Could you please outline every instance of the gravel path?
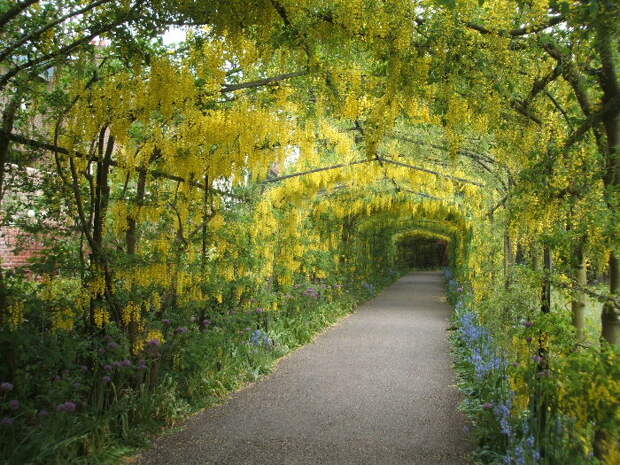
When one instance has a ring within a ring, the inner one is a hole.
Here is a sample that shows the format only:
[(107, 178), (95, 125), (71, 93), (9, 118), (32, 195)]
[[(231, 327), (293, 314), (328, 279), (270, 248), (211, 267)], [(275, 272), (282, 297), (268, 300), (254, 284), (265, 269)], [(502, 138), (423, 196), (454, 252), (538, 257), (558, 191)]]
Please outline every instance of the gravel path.
[(306, 346), (282, 360), (275, 372), (252, 386), (235, 394), (225, 404), (207, 410), (191, 418), (183, 431), (160, 438), (136, 463), (142, 465), (397, 465), (465, 465), (469, 442), (464, 432), (465, 420), (456, 410), (459, 399), (452, 370), (446, 331), (451, 308), (444, 302), (441, 274), (432, 272), (419, 272), (405, 276), (356, 312)]

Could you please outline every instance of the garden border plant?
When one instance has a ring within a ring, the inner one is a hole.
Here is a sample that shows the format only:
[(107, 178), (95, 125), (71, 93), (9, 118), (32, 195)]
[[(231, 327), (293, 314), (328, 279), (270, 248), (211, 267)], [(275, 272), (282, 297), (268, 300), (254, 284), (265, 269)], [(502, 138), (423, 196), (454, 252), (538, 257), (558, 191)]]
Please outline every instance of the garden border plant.
[[(476, 446), (474, 457), (476, 463), (501, 465), (612, 464), (620, 457), (618, 446), (610, 442), (605, 455), (600, 459), (596, 457), (591, 446), (598, 431), (605, 430), (612, 439), (618, 430), (618, 400), (613, 393), (617, 393), (620, 374), (618, 350), (610, 346), (578, 348), (566, 353), (561, 333), (569, 327), (561, 324), (562, 314), (541, 315), (537, 318), (516, 320), (509, 328), (510, 335), (495, 336), (497, 330), (482, 323), (480, 311), (476, 309), (467, 287), (455, 279), (451, 271), (445, 271), (447, 293), (454, 308), (452, 342), (459, 389), (466, 396), (460, 407), (471, 421)], [(603, 417), (591, 406), (606, 407), (606, 413)], [(590, 373), (590, 378), (580, 379), (579, 373)], [(545, 341), (545, 350), (540, 349), (540, 340)]]

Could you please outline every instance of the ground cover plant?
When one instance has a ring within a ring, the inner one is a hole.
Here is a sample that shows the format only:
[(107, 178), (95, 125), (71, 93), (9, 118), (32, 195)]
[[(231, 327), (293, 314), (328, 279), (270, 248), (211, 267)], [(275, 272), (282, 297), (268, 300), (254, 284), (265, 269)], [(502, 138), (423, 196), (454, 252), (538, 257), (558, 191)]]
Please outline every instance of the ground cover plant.
[[(584, 463), (618, 463), (617, 351), (620, 344), (618, 183), (620, 179), (620, 7), (615, 0), (253, 0), (249, 1), (113, 0), (0, 1), (0, 219), (10, 253), (31, 250), (29, 263), (16, 267), (5, 252), (0, 275), (0, 448), (4, 463), (84, 463), (111, 460), (159, 424), (170, 423), (267, 370), (272, 361), (396, 277), (408, 266), (401, 246), (414, 236), (439, 241), (462, 291), (456, 326), (464, 379), (472, 393), (471, 414), (480, 415), (481, 461), (513, 463), (562, 463), (569, 450)], [(161, 39), (169, 32), (182, 32), (184, 39), (172, 44)], [(481, 391), (495, 382), (499, 398)]]

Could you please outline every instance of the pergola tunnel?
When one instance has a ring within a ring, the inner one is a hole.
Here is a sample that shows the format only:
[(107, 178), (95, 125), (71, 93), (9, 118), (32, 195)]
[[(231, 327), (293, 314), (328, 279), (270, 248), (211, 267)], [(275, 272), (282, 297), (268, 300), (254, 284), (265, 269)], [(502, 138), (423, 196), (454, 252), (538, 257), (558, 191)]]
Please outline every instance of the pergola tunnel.
[[(373, 324), (398, 331), (385, 335), (359, 324), (372, 365), (359, 372), (373, 384), (332, 411), (350, 413), (373, 429), (353, 436), (361, 441), (379, 431), (391, 441), (386, 449), (350, 440), (350, 446), (385, 454), (384, 460), (327, 460), (316, 455), (323, 448), (339, 452), (313, 407), (287, 416), (300, 426), (315, 425), (299, 445), (313, 456), (303, 463), (395, 463), (398, 453), (434, 452), (430, 439), (420, 447), (405, 446), (433, 418), (405, 412), (407, 407), (438, 399), (432, 385), (404, 401), (406, 382), (376, 394), (393, 405), (393, 413), (368, 400), (393, 369), (420, 379), (451, 370), (452, 359), (424, 370), (411, 360), (376, 362), (374, 346), (392, 349), (403, 334), (404, 354), (434, 363), (439, 350), (426, 337), (451, 345), (457, 384), (478, 445), (473, 457), (479, 465), (620, 465), (620, 0), (212, 0), (0, 0), (0, 465), (115, 464), (116, 456), (198, 411), (215, 404), (274, 369), (280, 359), (344, 317), (391, 294), (404, 302), (403, 308), (372, 316)], [(204, 462), (237, 463), (231, 441), (271, 444), (281, 452), (294, 442), (264, 441), (223, 428), (228, 436), (213, 456), (192, 451)], [(389, 324), (389, 319), (415, 318), (415, 312), (446, 324), (442, 326)], [(359, 377), (339, 375), (331, 386), (314, 376), (329, 397)], [(361, 346), (349, 343), (333, 353), (333, 368)], [(402, 444), (377, 424), (392, 419)], [(259, 463), (295, 463), (287, 457), (280, 461), (254, 454)], [(438, 463), (407, 456), (403, 463)], [(424, 308), (424, 299), (444, 309)], [(313, 424), (296, 418), (305, 411)]]

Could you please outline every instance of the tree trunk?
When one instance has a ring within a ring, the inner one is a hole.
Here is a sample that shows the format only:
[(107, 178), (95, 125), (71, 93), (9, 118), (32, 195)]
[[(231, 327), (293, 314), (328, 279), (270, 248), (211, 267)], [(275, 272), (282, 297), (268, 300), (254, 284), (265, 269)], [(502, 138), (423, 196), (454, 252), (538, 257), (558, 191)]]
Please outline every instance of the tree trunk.
[(544, 273), (542, 286), (541, 305), (541, 313), (549, 313), (551, 310), (551, 279), (552, 259), (551, 250), (548, 245), (544, 245), (543, 252), (543, 271)]
[[(601, 70), (599, 74), (599, 82), (603, 92), (602, 104), (606, 105), (620, 98), (620, 88), (614, 55), (614, 49), (618, 44), (618, 38), (615, 34), (614, 17), (617, 13), (617, 3), (611, 0), (602, 2), (600, 14), (596, 22), (596, 47), (601, 63)], [(618, 206), (614, 197), (620, 183), (620, 111), (617, 106), (614, 110), (605, 115), (603, 122), (607, 140), (606, 174), (604, 179), (607, 190), (608, 204), (613, 214), (617, 214), (616, 210)], [(601, 317), (602, 323), (602, 338), (613, 345), (620, 345), (620, 312), (611, 302), (604, 304)], [(609, 257), (609, 291), (612, 296), (617, 296), (620, 290), (620, 264), (617, 250), (611, 250)]]
[(128, 215), (127, 218), (126, 244), (127, 254), (130, 256), (135, 256), (137, 249), (137, 221), (136, 217), (143, 203), (146, 190), (147, 170), (145, 169), (139, 171), (137, 183), (137, 190), (135, 200), (134, 202), (136, 210), (133, 215)]
[(513, 245), (510, 236), (509, 231), (506, 225), (504, 232), (504, 287), (507, 291), (509, 289), (511, 282), (510, 276), (511, 268), (514, 263)]
[[(5, 191), (5, 173), (10, 147), (10, 141), (8, 135), (12, 131), (17, 110), (21, 101), (20, 93), (15, 93), (12, 98), (5, 108), (2, 115), (2, 133), (0, 133), (0, 212)], [(2, 268), (0, 266), (0, 324), (4, 324), (8, 323), (3, 319), (8, 312), (8, 293)]]
[[(600, 86), (603, 92), (602, 102), (603, 106), (608, 105), (620, 98), (620, 85), (617, 72), (614, 48), (617, 48), (619, 39), (615, 27), (617, 20), (618, 7), (616, 0), (605, 0), (601, 3), (598, 17), (595, 21), (595, 48), (600, 58), (601, 66), (598, 76)], [(615, 109), (604, 116), (603, 124), (607, 141), (606, 166), (604, 180), (608, 206), (612, 215), (618, 215), (617, 194), (620, 181), (620, 110), (616, 104)], [(612, 302), (606, 302), (603, 307), (601, 315), (602, 328), (601, 333), (601, 339), (612, 345), (620, 346), (620, 311)], [(617, 297), (620, 290), (620, 274), (619, 251), (612, 248), (619, 238), (611, 237), (612, 249), (609, 255), (609, 291), (612, 297)], [(602, 459), (607, 451), (610, 441), (614, 441), (608, 430), (601, 429), (595, 425), (594, 454), (598, 459)]]
[[(579, 289), (574, 291), (571, 303), (572, 323), (576, 331), (576, 337), (578, 341), (582, 341), (584, 336), (585, 320), (586, 294)], [(576, 253), (576, 263), (574, 271), (574, 278), (576, 285), (580, 288), (585, 288), (587, 285), (587, 273), (585, 256), (583, 252), (583, 244), (578, 246)]]

